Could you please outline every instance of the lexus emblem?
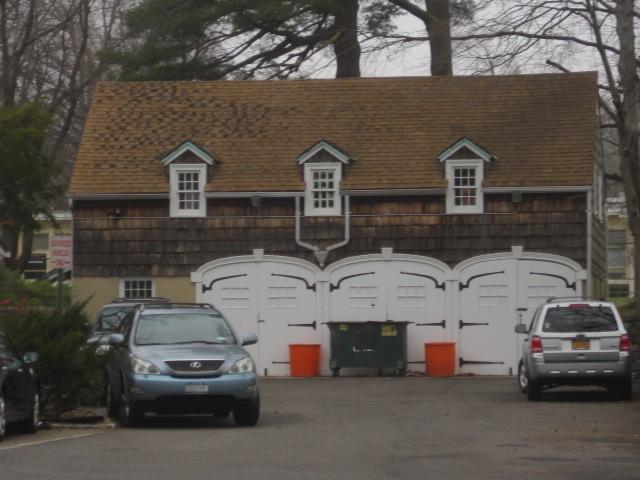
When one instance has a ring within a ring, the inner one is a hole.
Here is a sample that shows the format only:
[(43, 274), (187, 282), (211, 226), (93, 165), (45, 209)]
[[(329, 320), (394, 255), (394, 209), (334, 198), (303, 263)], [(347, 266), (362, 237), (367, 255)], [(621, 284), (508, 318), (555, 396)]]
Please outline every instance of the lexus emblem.
[(202, 365), (201, 363), (197, 361), (194, 361), (190, 363), (190, 367), (193, 369), (198, 369), (202, 367)]

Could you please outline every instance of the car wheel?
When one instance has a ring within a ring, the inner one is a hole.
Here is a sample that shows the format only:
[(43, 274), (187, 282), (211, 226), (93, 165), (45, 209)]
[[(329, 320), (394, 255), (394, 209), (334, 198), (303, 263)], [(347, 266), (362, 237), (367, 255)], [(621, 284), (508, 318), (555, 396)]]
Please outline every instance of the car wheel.
[(21, 421), (18, 425), (20, 430), (24, 433), (28, 433), (33, 434), (37, 432), (39, 425), (40, 404), (37, 390), (34, 395), (31, 411), (29, 417)]
[(111, 418), (116, 418), (118, 415), (118, 403), (113, 397), (113, 392), (110, 384), (107, 382), (106, 389), (106, 415)]
[(4, 397), (1, 393), (0, 395), (0, 442), (4, 439), (6, 431), (6, 406), (5, 402)]
[(518, 383), (520, 390), (523, 394), (526, 394), (528, 390), (529, 379), (526, 371), (524, 367), (522, 360), (519, 364), (518, 369)]
[(633, 384), (631, 376), (627, 376), (616, 383), (615, 388), (615, 394), (617, 399), (623, 401), (628, 401), (632, 400), (633, 394)]
[(123, 388), (119, 403), (119, 419), (122, 426), (130, 428), (139, 426), (144, 417), (144, 410), (133, 401), (129, 400)]
[(260, 413), (260, 398), (258, 394), (255, 400), (242, 404), (233, 409), (233, 418), (237, 426), (255, 426), (258, 421)]
[(540, 383), (531, 379), (525, 366), (524, 362), (520, 362), (519, 366), (518, 375), (518, 381), (521, 392), (526, 395), (528, 400), (535, 401), (540, 400), (542, 392), (542, 387)]

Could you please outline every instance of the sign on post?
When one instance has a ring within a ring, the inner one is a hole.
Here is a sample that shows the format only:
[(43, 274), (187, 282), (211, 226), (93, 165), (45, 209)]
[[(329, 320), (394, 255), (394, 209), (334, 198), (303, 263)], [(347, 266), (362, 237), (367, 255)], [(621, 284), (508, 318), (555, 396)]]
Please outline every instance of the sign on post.
[(50, 267), (56, 269), (72, 269), (72, 250), (73, 244), (71, 235), (56, 235), (51, 237), (50, 246)]

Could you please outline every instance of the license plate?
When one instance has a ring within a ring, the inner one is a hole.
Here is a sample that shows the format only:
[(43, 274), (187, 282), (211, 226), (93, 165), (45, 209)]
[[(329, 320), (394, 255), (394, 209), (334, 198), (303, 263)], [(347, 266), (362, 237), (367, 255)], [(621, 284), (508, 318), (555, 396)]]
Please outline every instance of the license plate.
[(198, 394), (208, 393), (209, 389), (207, 384), (186, 384), (185, 387), (185, 393)]
[(581, 340), (572, 340), (572, 349), (575, 350), (589, 350), (590, 348), (590, 342), (589, 340), (585, 340), (579, 339)]

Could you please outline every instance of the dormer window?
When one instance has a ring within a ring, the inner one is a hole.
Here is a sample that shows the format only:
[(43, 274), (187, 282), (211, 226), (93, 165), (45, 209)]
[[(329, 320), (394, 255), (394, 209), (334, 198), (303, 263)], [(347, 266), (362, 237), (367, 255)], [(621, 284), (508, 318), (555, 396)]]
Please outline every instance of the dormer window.
[(494, 159), (492, 155), (467, 138), (463, 138), (446, 150), (438, 157), (440, 161), (445, 163), (445, 174), (448, 184), (446, 203), (447, 213), (482, 213), (484, 209), (482, 186), (484, 177), (484, 165)]
[(206, 215), (206, 201), (204, 197), (204, 186), (206, 182), (206, 165), (197, 165), (179, 164), (170, 166), (170, 177), (171, 193), (170, 197), (171, 209), (171, 217), (202, 217)]
[(337, 164), (319, 163), (321, 164), (305, 164), (305, 215), (340, 215), (341, 211), (341, 200), (339, 192), (339, 186), (341, 178), (341, 165)]
[(314, 145), (298, 157), (298, 164), (304, 165), (305, 197), (305, 216), (332, 216), (341, 215), (341, 205), (340, 186), (343, 168), (354, 159), (337, 147), (327, 141), (323, 140)]
[(206, 217), (207, 206), (204, 192), (207, 181), (207, 168), (214, 166), (214, 158), (208, 151), (192, 142), (186, 141), (163, 158), (162, 164), (169, 167), (170, 201), (170, 217)]

